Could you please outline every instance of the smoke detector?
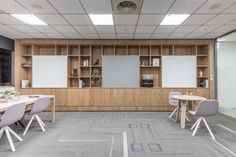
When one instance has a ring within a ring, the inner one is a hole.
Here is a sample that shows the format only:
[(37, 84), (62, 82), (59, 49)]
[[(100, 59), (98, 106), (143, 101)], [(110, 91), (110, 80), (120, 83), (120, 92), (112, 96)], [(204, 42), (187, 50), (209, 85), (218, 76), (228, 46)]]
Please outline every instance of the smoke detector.
[(139, 14), (139, 12), (140, 12), (143, 1), (144, 0), (112, 0), (112, 4), (114, 13), (119, 14)]

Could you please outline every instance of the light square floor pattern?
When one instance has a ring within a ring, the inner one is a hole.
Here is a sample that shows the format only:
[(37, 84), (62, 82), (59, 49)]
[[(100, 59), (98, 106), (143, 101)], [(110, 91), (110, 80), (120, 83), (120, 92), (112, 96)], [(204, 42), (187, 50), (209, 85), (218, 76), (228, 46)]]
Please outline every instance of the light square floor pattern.
[[(231, 157), (235, 155), (222, 148), (225, 147), (235, 154), (236, 150), (236, 132), (231, 132), (236, 130), (236, 123), (235, 119), (220, 114), (216, 116), (207, 119), (216, 137), (218, 144), (211, 140), (205, 127), (203, 126), (199, 129), (195, 137), (191, 136), (192, 132), (190, 129), (192, 123), (188, 123), (186, 129), (181, 129), (178, 124), (168, 118), (170, 113), (164, 112), (60, 112), (56, 114), (56, 123), (50, 123), (50, 113), (44, 113), (40, 115), (46, 124), (46, 132), (41, 132), (36, 120), (25, 136), (22, 136), (23, 130), (20, 126), (10, 126), (23, 138), (24, 142), (18, 142), (14, 138), (14, 143), (16, 148), (16, 152), (11, 152), (5, 134), (0, 141), (0, 157), (201, 157)], [(222, 126), (232, 129), (230, 131), (222, 127)]]

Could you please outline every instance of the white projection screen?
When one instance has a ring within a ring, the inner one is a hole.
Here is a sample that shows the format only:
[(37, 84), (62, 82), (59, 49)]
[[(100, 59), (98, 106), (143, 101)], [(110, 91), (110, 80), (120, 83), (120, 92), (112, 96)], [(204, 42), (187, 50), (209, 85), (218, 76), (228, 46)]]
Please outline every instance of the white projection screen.
[(102, 59), (102, 70), (103, 68), (102, 75), (102, 87), (116, 87), (120, 88), (125, 87), (139, 87), (140, 85), (140, 81), (139, 56), (103, 56)]
[(196, 56), (163, 56), (162, 59), (162, 86), (165, 87), (173, 87), (182, 88), (180, 87), (189, 88), (195, 88), (196, 86)]
[(32, 83), (32, 87), (35, 88), (66, 88), (67, 86), (67, 56), (33, 56), (33, 61)]

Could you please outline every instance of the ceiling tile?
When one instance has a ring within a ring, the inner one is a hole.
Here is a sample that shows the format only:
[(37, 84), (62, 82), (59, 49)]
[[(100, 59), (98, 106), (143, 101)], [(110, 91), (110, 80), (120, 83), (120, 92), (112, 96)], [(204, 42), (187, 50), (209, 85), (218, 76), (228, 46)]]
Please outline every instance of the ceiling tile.
[(198, 8), (205, 2), (208, 0), (176, 0), (169, 11), (168, 12), (168, 13), (175, 14), (188, 14), (192, 13)]
[(236, 4), (233, 5), (229, 8), (224, 11), (223, 13), (236, 13)]
[(85, 14), (67, 14), (63, 15), (72, 25), (93, 25), (89, 17)]
[(24, 24), (24, 23), (17, 19), (7, 14), (0, 14), (0, 23), (5, 24), (16, 24), (21, 25), (19, 24)]
[(93, 34), (97, 33), (95, 29), (94, 30), (94, 26), (74, 26), (74, 27), (78, 32), (88, 34), (90, 33)]
[(144, 0), (143, 3), (143, 4), (142, 8), (141, 13), (166, 13), (171, 6), (174, 1), (175, 0)]
[(65, 38), (62, 34), (58, 33), (47, 33), (46, 35), (50, 38)]
[(151, 39), (165, 39), (170, 35), (168, 33), (164, 34), (165, 33), (161, 34), (163, 33), (159, 33), (155, 34), (152, 34)]
[(41, 33), (25, 33), (33, 37), (34, 38), (48, 38), (45, 34)]
[(235, 0), (208, 0), (207, 2), (196, 11), (196, 13), (219, 13), (223, 11), (225, 9), (230, 6), (234, 3), (235, 3)]
[(116, 34), (99, 34), (100, 38), (103, 39), (116, 39)]
[(219, 34), (213, 34), (209, 33), (209, 34), (204, 35), (199, 38), (203, 38), (208, 39), (213, 39), (219, 37), (221, 35)]
[(2, 35), (6, 37), (8, 37), (12, 39), (27, 38), (31, 37), (30, 36), (15, 29), (8, 26), (9, 25), (4, 25), (0, 24), (0, 35)]
[(173, 32), (176, 33), (191, 33), (192, 32), (200, 26), (180, 26)]
[(216, 28), (220, 26), (201, 26), (193, 32), (191, 32), (195, 34), (198, 33), (205, 34), (210, 32), (216, 29), (218, 29)]
[(117, 34), (117, 39), (133, 39), (133, 34)]
[(173, 33), (169, 35), (168, 38), (171, 39), (179, 39), (183, 38), (188, 34), (186, 34)]
[(236, 26), (230, 25), (232, 26), (226, 25), (223, 26), (215, 30), (214, 31), (214, 32), (223, 33), (224, 34), (230, 32), (234, 30), (236, 30)]
[(87, 13), (97, 13), (95, 14), (102, 13), (112, 13), (111, 0), (99, 0), (99, 3), (98, 0), (80, 0)]
[(178, 26), (158, 26), (155, 32), (156, 33), (170, 33), (174, 31), (177, 27)]
[(53, 28), (54, 28), (60, 32), (64, 34), (69, 33), (77, 33), (73, 27), (71, 26), (53, 26)]
[(194, 14), (190, 16), (190, 17), (186, 19), (182, 25), (199, 25), (199, 26), (205, 23), (211, 19), (218, 14)]
[(218, 15), (212, 19), (208, 22), (207, 21), (206, 25), (223, 25), (230, 22), (231, 21), (235, 19), (236, 19), (236, 14), (220, 14)]
[(123, 15), (117, 14), (116, 15), (115, 13), (114, 18), (115, 25), (136, 25), (138, 17), (138, 15), (128, 14)]
[(151, 33), (146, 33), (144, 34), (134, 34), (134, 39), (150, 39)]
[(113, 26), (95, 26), (96, 29), (98, 33), (111, 34), (115, 34), (115, 27)]
[(23, 33), (29, 32), (27, 33), (31, 32), (29, 33), (33, 32), (32, 33), (34, 32), (39, 33), (38, 31), (34, 29), (27, 25), (9, 25), (10, 27), (15, 29), (21, 32), (25, 32)]
[(155, 31), (156, 27), (157, 26), (137, 26), (136, 29), (135, 33), (139, 34), (146, 33), (153, 33)]
[(2, 10), (7, 13), (18, 13), (23, 14), (30, 13), (29, 11), (19, 4), (14, 0), (0, 0), (0, 2), (1, 10)]
[(30, 10), (31, 12), (36, 13), (46, 14), (47, 13), (57, 13), (57, 11), (49, 4), (47, 0), (15, 0), (26, 8)]
[(133, 34), (135, 30), (135, 26), (116, 26), (116, 31), (117, 33), (126, 34)]
[(190, 33), (192, 34), (188, 34), (185, 38), (190, 39), (197, 39), (206, 34), (194, 33)]
[(49, 0), (49, 1), (59, 12), (63, 14), (64, 13), (85, 13), (85, 12), (79, 0), (72, 0), (66, 1), (68, 0)]
[(82, 36), (86, 39), (99, 39), (99, 38), (98, 34), (82, 34)]
[(162, 19), (162, 17), (163, 19), (165, 15), (161, 14), (149, 15), (145, 14), (141, 14), (139, 17), (138, 25), (159, 25)]
[(69, 25), (69, 24), (62, 16), (58, 14), (48, 15), (42, 15), (38, 14), (40, 15), (36, 15), (45, 22), (50, 25)]
[(229, 22), (227, 25), (236, 25), (236, 20), (232, 20), (234, 21)]
[(30, 26), (32, 27), (40, 32), (45, 33), (59, 33), (57, 31), (50, 26), (46, 25), (36, 25), (34, 26)]
[(63, 34), (66, 38), (71, 39), (82, 39), (83, 38), (80, 34), (76, 33), (72, 33), (74, 34)]

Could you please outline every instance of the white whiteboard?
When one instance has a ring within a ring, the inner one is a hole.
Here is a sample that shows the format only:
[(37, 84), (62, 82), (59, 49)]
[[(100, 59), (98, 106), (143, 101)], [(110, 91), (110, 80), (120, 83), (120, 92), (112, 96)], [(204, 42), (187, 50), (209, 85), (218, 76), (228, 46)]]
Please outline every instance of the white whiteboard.
[(32, 80), (32, 87), (37, 88), (66, 88), (67, 86), (67, 56), (33, 56), (33, 62), (32, 60), (33, 66), (33, 70), (32, 75), (33, 73)]
[(102, 70), (103, 68), (102, 75), (102, 87), (113, 87), (124, 88), (126, 87), (135, 88), (140, 86), (140, 79), (139, 56), (103, 56), (102, 59)]
[(177, 88), (186, 87), (195, 88), (196, 86), (196, 56), (163, 56), (162, 59), (162, 86), (165, 87), (179, 87)]

